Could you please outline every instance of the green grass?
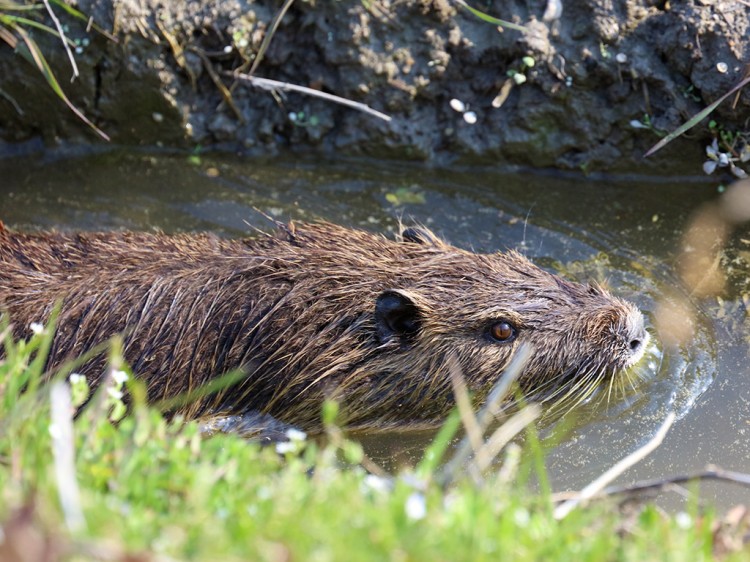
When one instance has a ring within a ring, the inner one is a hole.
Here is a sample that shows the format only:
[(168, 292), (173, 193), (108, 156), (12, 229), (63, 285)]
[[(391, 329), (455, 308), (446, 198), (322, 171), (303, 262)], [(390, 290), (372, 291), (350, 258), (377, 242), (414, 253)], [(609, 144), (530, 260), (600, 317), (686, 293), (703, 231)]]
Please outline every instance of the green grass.
[[(14, 342), (5, 335), (5, 360), (0, 360), (0, 521), (6, 524), (0, 539), (0, 558), (11, 559), (3, 549), (24, 540), (24, 531), (32, 530), (55, 546), (61, 560), (125, 560), (125, 553), (144, 554), (148, 559), (229, 560), (431, 560), (513, 560), (593, 560), (712, 560), (711, 516), (664, 517), (655, 507), (647, 507), (630, 518), (624, 518), (612, 503), (599, 503), (575, 511), (562, 521), (555, 520), (548, 495), (532, 491), (526, 482), (535, 475), (540, 453), (520, 456), (518, 468), (489, 478), (481, 488), (465, 478), (445, 489), (435, 483), (437, 465), (423, 462), (420, 472), (404, 472), (387, 481), (370, 476), (356, 461), (362, 452), (333, 429), (328, 444), (305, 443), (299, 452), (280, 456), (272, 446), (264, 448), (227, 434), (203, 439), (196, 424), (167, 420), (136, 398), (134, 409), (117, 423), (111, 423), (108, 404), (117, 399), (106, 393), (94, 396), (73, 423), (76, 474), (67, 481), (56, 476), (52, 434), (59, 435), (65, 424), (56, 418), (51, 432), (50, 385), (40, 385), (42, 356), (51, 336), (43, 332), (28, 342)], [(73, 499), (86, 521), (81, 527), (61, 506), (61, 496), (71, 496), (75, 481), (80, 489), (80, 499)], [(129, 382), (137, 397), (143, 391)], [(83, 399), (77, 383), (74, 396)]]
[[(28, 0), (24, 2), (17, 2), (13, 0), (0, 0), (0, 41), (6, 44), (41, 73), (50, 89), (73, 113), (102, 139), (109, 141), (110, 137), (99, 128), (70, 101), (33, 34), (34, 30), (56, 37), (60, 40), (61, 47), (66, 51), (70, 61), (74, 78), (79, 75), (71, 47), (75, 48), (76, 44), (65, 36), (62, 25), (52, 26), (39, 21), (45, 13), (54, 18), (56, 25), (60, 22), (54, 14), (53, 5), (62, 11), (73, 20), (78, 20), (88, 27), (88, 19), (85, 15), (61, 0), (50, 0), (46, 5), (42, 3), (34, 3)], [(103, 34), (114, 40), (116, 39), (93, 22), (89, 25), (99, 33)]]

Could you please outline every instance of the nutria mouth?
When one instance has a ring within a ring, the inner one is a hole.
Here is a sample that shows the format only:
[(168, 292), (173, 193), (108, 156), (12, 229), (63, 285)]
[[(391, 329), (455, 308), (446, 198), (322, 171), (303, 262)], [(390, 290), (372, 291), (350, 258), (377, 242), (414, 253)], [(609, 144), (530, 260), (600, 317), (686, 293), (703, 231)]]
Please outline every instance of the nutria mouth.
[[(156, 400), (192, 390), (231, 370), (240, 368), (246, 374), (233, 386), (189, 405), (184, 411), (192, 417), (210, 412), (259, 413), (313, 431), (320, 426), (320, 405), (327, 396), (341, 401), (344, 423), (353, 428), (424, 427), (440, 424), (454, 403), (447, 358), (456, 357), (474, 399), (480, 403), (523, 341), (534, 350), (518, 381), (524, 393), (532, 400), (558, 400), (571, 395), (582, 396), (640, 360), (649, 338), (641, 312), (630, 303), (613, 296), (599, 286), (574, 283), (544, 271), (516, 252), (477, 254), (448, 245), (424, 228), (407, 228), (396, 242), (378, 235), (324, 223), (281, 226), (277, 234), (252, 239), (226, 240), (207, 234), (166, 235), (141, 233), (23, 234), (0, 229), (0, 308), (11, 317), (17, 337), (28, 337), (30, 322), (46, 322), (56, 302), (62, 303), (46, 368), (53, 370), (68, 359), (80, 356), (116, 334), (124, 334), (124, 354), (135, 374), (147, 383), (149, 399)], [(105, 356), (98, 356), (79, 370), (95, 382), (103, 375)]]

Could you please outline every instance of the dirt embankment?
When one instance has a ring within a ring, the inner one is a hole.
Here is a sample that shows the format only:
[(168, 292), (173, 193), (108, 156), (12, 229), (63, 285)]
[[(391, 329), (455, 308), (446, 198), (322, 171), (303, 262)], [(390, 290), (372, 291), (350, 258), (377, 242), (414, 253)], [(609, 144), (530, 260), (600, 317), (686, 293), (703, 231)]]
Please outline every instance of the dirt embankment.
[[(247, 71), (282, 3), (270, 1), (231, 1), (80, 0), (77, 7), (118, 38), (116, 43), (64, 15), (70, 38), (84, 41), (76, 58), (82, 75), (70, 85), (70, 65), (57, 39), (40, 32), (34, 33), (71, 100), (117, 143), (194, 147), (220, 146), (267, 154), (290, 148), (438, 160), (457, 156), (465, 160), (580, 169), (630, 170), (697, 173), (712, 135), (722, 132), (738, 152), (750, 136), (750, 86), (723, 103), (713, 115), (713, 130), (705, 123), (643, 164), (642, 153), (659, 139), (658, 133), (672, 130), (741, 81), (750, 64), (750, 7), (747, 2), (696, 0), (682, 2), (587, 0), (566, 3), (559, 18), (544, 18), (547, 2), (503, 2), (487, 12), (525, 26), (526, 31), (499, 30), (446, 0), (296, 1), (282, 19), (254, 76), (269, 78), (326, 92), (368, 105), (391, 116), (391, 122), (302, 93), (269, 92), (234, 80), (227, 74), (243, 66)], [(0, 42), (0, 134), (5, 146), (35, 138), (95, 143), (102, 142), (53, 95), (38, 72), (4, 43)], [(231, 104), (223, 96), (218, 80), (231, 90)], [(487, 3), (472, 3), (483, 10)]]

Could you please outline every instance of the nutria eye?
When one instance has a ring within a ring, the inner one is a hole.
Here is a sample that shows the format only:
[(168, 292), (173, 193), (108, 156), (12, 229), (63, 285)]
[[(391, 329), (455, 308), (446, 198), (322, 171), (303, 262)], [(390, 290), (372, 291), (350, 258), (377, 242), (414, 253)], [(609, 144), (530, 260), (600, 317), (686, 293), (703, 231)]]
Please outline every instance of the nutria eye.
[(492, 325), (489, 330), (489, 334), (492, 339), (499, 342), (508, 342), (513, 340), (516, 335), (516, 330), (513, 325), (506, 321), (501, 321)]

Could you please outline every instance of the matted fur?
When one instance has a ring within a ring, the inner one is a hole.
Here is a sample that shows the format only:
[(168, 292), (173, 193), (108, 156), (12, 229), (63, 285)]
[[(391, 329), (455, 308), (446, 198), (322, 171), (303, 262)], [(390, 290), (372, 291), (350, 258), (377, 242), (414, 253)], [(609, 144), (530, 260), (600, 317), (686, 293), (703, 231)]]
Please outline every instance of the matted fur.
[[(320, 404), (326, 396), (340, 400), (345, 423), (351, 428), (428, 427), (439, 423), (454, 403), (447, 358), (455, 355), (476, 401), (481, 401), (521, 342), (530, 342), (534, 352), (519, 381), (523, 390), (531, 399), (547, 399), (579, 392), (629, 366), (642, 355), (647, 337), (641, 314), (635, 307), (600, 288), (573, 283), (538, 268), (518, 253), (476, 254), (448, 245), (427, 231), (394, 241), (366, 232), (323, 223), (282, 226), (277, 234), (242, 240), (226, 240), (210, 235), (173, 235), (137, 233), (21, 234), (0, 228), (0, 309), (9, 314), (17, 337), (28, 337), (30, 322), (46, 322), (57, 300), (63, 303), (47, 367), (49, 371), (119, 333), (124, 334), (124, 353), (135, 374), (147, 382), (149, 398), (155, 400), (191, 390), (226, 372), (241, 367), (247, 375), (233, 387), (189, 405), (187, 414), (261, 412), (309, 430), (319, 428)], [(417, 307), (420, 328), (408, 337), (379, 331), (375, 311), (378, 295), (393, 289)], [(514, 324), (518, 336), (509, 344), (492, 341), (488, 328), (500, 320)], [(102, 374), (104, 358), (99, 356), (80, 370), (96, 381)]]

